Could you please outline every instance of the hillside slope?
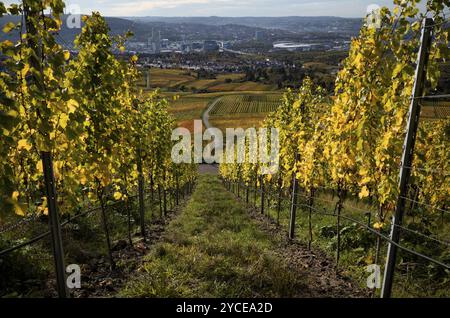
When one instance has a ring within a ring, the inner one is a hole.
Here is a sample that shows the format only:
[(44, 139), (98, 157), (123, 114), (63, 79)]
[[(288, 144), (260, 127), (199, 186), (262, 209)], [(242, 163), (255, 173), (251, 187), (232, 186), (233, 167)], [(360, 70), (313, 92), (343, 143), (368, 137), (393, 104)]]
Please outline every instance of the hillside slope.
[(360, 297), (365, 295), (348, 280), (335, 275), (328, 260), (321, 256), (305, 250), (300, 246), (290, 244), (264, 227), (262, 221), (254, 219), (243, 204), (235, 200), (234, 196), (225, 189), (216, 175), (201, 175), (196, 189), (185, 210), (169, 226), (162, 239), (145, 258), (142, 265), (136, 274), (118, 295), (128, 297)]

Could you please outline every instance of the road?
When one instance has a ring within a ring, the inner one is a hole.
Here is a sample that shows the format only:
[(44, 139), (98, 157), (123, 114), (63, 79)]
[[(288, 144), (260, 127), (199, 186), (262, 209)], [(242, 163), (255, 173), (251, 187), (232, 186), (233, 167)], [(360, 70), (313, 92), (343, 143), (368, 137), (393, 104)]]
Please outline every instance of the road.
[(203, 124), (205, 125), (205, 129), (211, 128), (212, 127), (209, 121), (210, 115), (210, 111), (215, 107), (217, 103), (222, 97), (219, 97), (214, 100), (213, 101), (203, 113), (202, 116)]
[(240, 51), (238, 51), (227, 49), (224, 48), (223, 51), (226, 52), (232, 53), (240, 55), (248, 55), (246, 56), (255, 55), (253, 54)]

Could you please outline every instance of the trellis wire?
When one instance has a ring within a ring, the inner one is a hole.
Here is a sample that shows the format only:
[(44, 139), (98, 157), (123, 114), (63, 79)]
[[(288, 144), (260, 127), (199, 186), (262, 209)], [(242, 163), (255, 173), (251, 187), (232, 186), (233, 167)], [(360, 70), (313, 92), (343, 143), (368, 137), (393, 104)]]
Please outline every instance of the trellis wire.
[[(426, 235), (414, 230), (399, 225), (395, 225), (395, 226), (411, 233), (413, 233), (428, 239), (444, 245), (450, 246), (450, 242), (438, 239), (438, 238), (431, 236)], [(343, 204), (343, 208), (346, 209), (352, 209), (367, 213), (376, 214), (376, 212), (366, 209), (358, 208), (358, 207), (346, 204)], [(322, 202), (335, 204), (336, 202), (333, 201), (315, 197), (314, 200), (320, 201)], [(295, 193), (296, 196), (300, 196), (304, 198), (309, 198), (309, 197), (303, 194), (299, 193)], [(413, 202), (417, 203), (421, 203), (414, 200), (407, 199)], [(430, 205), (426, 205), (432, 208), (436, 208)], [(449, 212), (444, 210), (443, 212)], [(392, 222), (386, 222), (389, 224)]]
[[(447, 269), (450, 269), (450, 265), (444, 263), (440, 261), (418, 252), (403, 246), (391, 240), (391, 239), (375, 230), (367, 225), (362, 223), (358, 220), (343, 214), (339, 216), (355, 223), (369, 231), (373, 234), (392, 244), (397, 246), (398, 248), (416, 256), (427, 260), (431, 262), (441, 266)], [(326, 213), (322, 212), (311, 206), (306, 204), (301, 204), (296, 206), (301, 206), (309, 208), (316, 212), (314, 213), (330, 216), (337, 217), (338, 215), (330, 213)]]
[(425, 203), (415, 200), (405, 197), (402, 196), (401, 198), (410, 202), (412, 202), (420, 205), (425, 206), (430, 208), (441, 212), (450, 214), (450, 211), (442, 209), (427, 203)]
[[(413, 250), (391, 240), (390, 238), (369, 226), (354, 218), (346, 215), (342, 213), (339, 217), (341, 217), (349, 221), (353, 222), (362, 227), (366, 230), (386, 241), (396, 246), (400, 249), (423, 259), (425, 259), (437, 265), (439, 265), (447, 269), (450, 269), (450, 265), (444, 263), (431, 257), (421, 253)], [(303, 207), (310, 208), (315, 214), (327, 216), (338, 217), (337, 214), (331, 213), (323, 212), (314, 207), (307, 204), (302, 203), (300, 204), (293, 204), (298, 207)], [(449, 242), (442, 241), (435, 238), (407, 228), (397, 225), (397, 227), (410, 232), (429, 239), (436, 241), (445, 245), (449, 246)], [(260, 193), (263, 191), (259, 188), (254, 190)], [(295, 193), (300, 196), (307, 197), (299, 193)], [(273, 193), (267, 192), (265, 194), (274, 195)], [(359, 209), (366, 212), (370, 212), (370, 211)], [(241, 183), (245, 187), (249, 187), (246, 185)], [(321, 198), (315, 198), (317, 200)], [(325, 200), (329, 202), (333, 201)]]
[[(0, 257), (22, 248), (33, 244), (45, 238), (51, 234), (50, 230), (40, 234), (24, 242), (1, 251), (0, 252)], [(77, 213), (73, 216), (67, 213), (67, 220), (61, 223), (60, 226), (63, 227), (75, 220), (82, 217), (87, 216), (93, 213), (101, 210), (101, 207), (97, 207), (90, 209), (81, 213)], [(125, 202), (123, 201), (116, 201), (107, 205), (108, 208), (112, 207)], [(128, 196), (128, 199), (134, 199), (138, 197), (138, 195)]]

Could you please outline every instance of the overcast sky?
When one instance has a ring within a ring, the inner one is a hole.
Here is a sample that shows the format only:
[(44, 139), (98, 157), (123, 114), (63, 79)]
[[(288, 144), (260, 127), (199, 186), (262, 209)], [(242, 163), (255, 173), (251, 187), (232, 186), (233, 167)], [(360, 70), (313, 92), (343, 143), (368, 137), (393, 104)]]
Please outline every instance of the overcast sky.
[[(123, 0), (66, 0), (66, 5), (75, 4), (81, 8), (81, 13), (88, 14), (93, 11), (99, 11), (106, 16), (330, 16), (353, 17), (362, 17), (366, 15), (367, 7), (372, 4), (376, 4), (382, 6), (392, 6), (393, 0), (303, 0), (146, 0), (142, 1), (134, 0), (127, 1)], [(6, 3), (17, 2), (17, 1), (6, 0)]]

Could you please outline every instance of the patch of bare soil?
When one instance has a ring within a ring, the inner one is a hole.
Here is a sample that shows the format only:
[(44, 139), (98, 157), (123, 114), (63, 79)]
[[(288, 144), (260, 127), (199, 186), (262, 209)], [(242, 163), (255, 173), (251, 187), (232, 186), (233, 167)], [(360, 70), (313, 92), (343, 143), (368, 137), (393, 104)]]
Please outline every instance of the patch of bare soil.
[(202, 174), (212, 174), (217, 175), (219, 171), (219, 168), (217, 164), (199, 164), (199, 173)]
[[(118, 240), (113, 246), (113, 257), (116, 263), (116, 269), (111, 270), (108, 260), (105, 256), (93, 257), (85, 264), (81, 264), (81, 288), (71, 290), (71, 297), (76, 298), (101, 298), (114, 297), (121, 288), (140, 265), (144, 256), (148, 253), (150, 247), (161, 239), (165, 231), (166, 227), (179, 213), (185, 206), (188, 200), (184, 200), (179, 206), (168, 212), (164, 218), (154, 218), (146, 227), (146, 242), (140, 236), (140, 232), (133, 235), (133, 246), (129, 245), (128, 240)], [(47, 281), (48, 293), (47, 297), (58, 297), (53, 287), (57, 284), (54, 278)]]
[(279, 242), (279, 249), (274, 252), (288, 263), (288, 267), (297, 272), (307, 274), (307, 290), (299, 291), (299, 297), (304, 297), (323, 298), (365, 298), (370, 296), (368, 292), (362, 289), (353, 281), (349, 278), (336, 272), (335, 265), (335, 261), (331, 259), (322, 251), (313, 248), (309, 250), (306, 244), (295, 240), (290, 240), (287, 235), (287, 232), (282, 230), (275, 222), (254, 209), (249, 209), (252, 219), (259, 224), (262, 230)]

